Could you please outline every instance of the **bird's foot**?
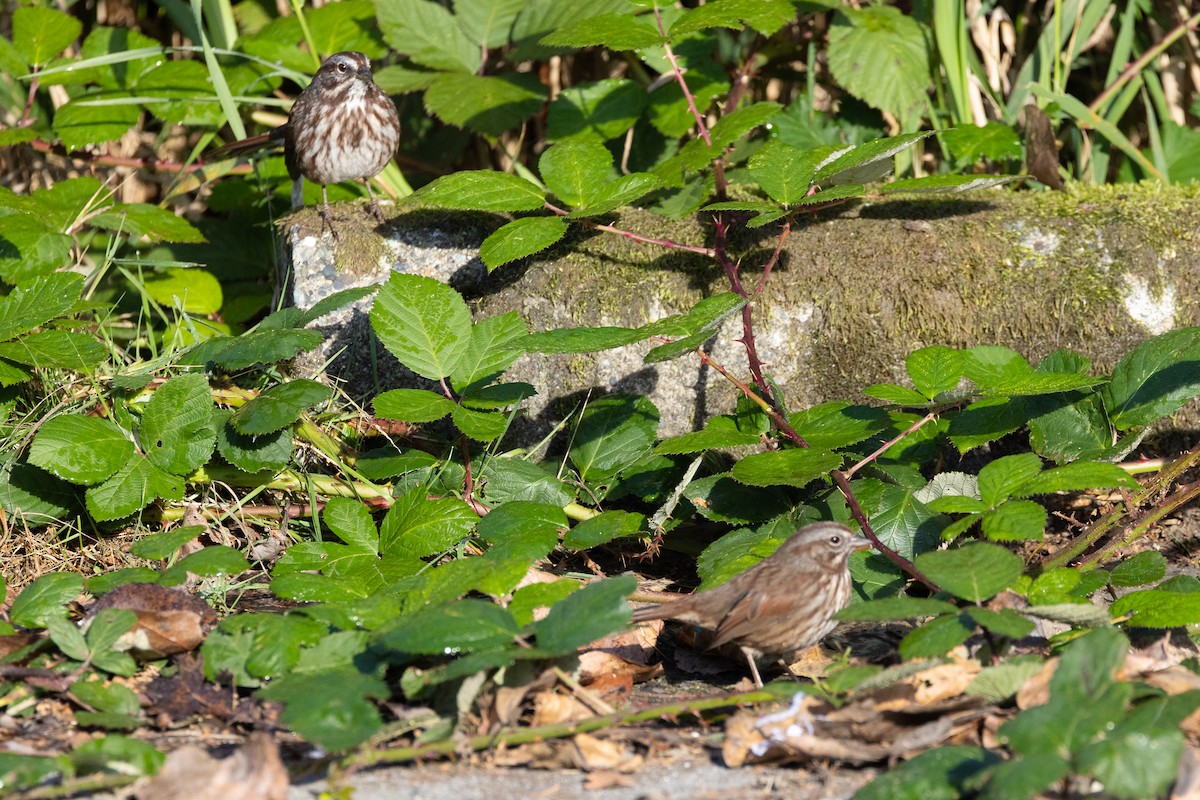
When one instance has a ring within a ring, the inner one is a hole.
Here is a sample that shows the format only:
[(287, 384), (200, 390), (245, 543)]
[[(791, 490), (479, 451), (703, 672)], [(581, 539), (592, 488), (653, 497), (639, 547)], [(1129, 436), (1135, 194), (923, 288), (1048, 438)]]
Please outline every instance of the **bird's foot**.
[(339, 239), (338, 233), (333, 223), (333, 216), (328, 204), (324, 202), (320, 208), (319, 215), (322, 222), (322, 234), (327, 228), (335, 242)]
[(380, 225), (388, 222), (377, 200), (373, 198), (367, 206), (367, 211)]

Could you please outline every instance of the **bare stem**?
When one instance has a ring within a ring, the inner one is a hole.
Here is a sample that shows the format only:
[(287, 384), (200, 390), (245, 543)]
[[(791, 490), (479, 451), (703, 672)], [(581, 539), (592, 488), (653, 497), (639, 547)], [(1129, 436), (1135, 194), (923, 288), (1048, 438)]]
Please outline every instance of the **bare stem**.
[[(937, 591), (939, 587), (929, 579), (910, 561), (882, 542), (873, 530), (850, 485), (848, 477), (843, 471), (835, 469), (829, 474), (845, 498), (849, 509), (864, 534), (878, 551), (895, 564), (903, 571), (932, 590)], [(780, 433), (801, 448), (811, 447), (806, 440), (793, 428), (781, 412), (753, 391), (749, 385), (738, 379), (701, 349), (697, 349), (701, 362), (710, 366), (734, 385), (746, 397), (757, 404), (770, 418)]]
[[(690, 252), (710, 258), (717, 257), (714, 249), (680, 243), (673, 240), (645, 236), (629, 230), (606, 224), (600, 224), (587, 219), (575, 220), (595, 229), (615, 234), (634, 241), (661, 246), (665, 248)], [(569, 212), (546, 202), (545, 207), (560, 216), (567, 216)]]
[(896, 444), (912, 434), (929, 422), (937, 418), (937, 413), (929, 412), (926, 416), (916, 422), (903, 432), (891, 440), (885, 443), (879, 448), (846, 471), (846, 477), (850, 478), (860, 469), (875, 460)]
[[(690, 90), (684, 77), (683, 71), (673, 50), (669, 43), (663, 42), (664, 52), (677, 82), (680, 86), (697, 126), (699, 134), (707, 146), (712, 144), (711, 136), (704, 119), (697, 106), (693, 95)], [(665, 39), (667, 34), (659, 9), (655, 7), (654, 13), (660, 33)]]

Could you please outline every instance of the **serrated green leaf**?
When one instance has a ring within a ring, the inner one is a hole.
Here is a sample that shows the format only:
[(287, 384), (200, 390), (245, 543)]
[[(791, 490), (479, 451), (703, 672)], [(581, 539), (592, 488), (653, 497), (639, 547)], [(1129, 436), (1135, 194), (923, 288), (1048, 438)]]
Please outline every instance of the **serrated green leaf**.
[(1077, 491), (1121, 487), (1133, 489), (1141, 488), (1139, 483), (1127, 472), (1115, 464), (1098, 462), (1076, 462), (1047, 470), (1031, 478), (1016, 488), (1013, 492), (1014, 496), (1027, 496), (1065, 491)]
[(1000, 756), (978, 746), (952, 745), (928, 750), (882, 773), (854, 795), (855, 800), (956, 800), (972, 793), (980, 775), (1000, 762)]
[(375, 414), (380, 417), (414, 423), (432, 422), (448, 415), (457, 406), (452, 400), (428, 390), (418, 389), (398, 389), (385, 392), (377, 396), (373, 401)]
[(83, 284), (82, 275), (70, 273), (58, 273), (34, 279), (12, 291), (9, 295), (0, 299), (0, 340), (6, 340), (27, 332), (69, 311), (79, 297)]
[(905, 362), (906, 369), (916, 388), (925, 398), (931, 400), (938, 394), (955, 388), (962, 375), (964, 357), (962, 353), (955, 349), (942, 346), (930, 346), (910, 353)]
[[(74, 244), (74, 239), (50, 227), (45, 221), (27, 213), (16, 213), (0, 217), (0, 235), (10, 244), (0, 252), (0, 278), (12, 284), (29, 282), (32, 278), (48, 275), (70, 260), (70, 251)], [(8, 297), (0, 300), (0, 329), (5, 326), (4, 311), (15, 292)], [(53, 277), (78, 279), (82, 277), (71, 273), (58, 273)], [(13, 335), (0, 330), (0, 340)]]
[(1150, 589), (1126, 594), (1116, 600), (1109, 609), (1114, 618), (1128, 617), (1126, 624), (1140, 627), (1155, 628), (1170, 628), (1200, 623), (1200, 593), (1183, 593), (1166, 591), (1159, 589)]
[(905, 387), (893, 384), (874, 384), (863, 390), (866, 395), (897, 405), (909, 407), (915, 406), (919, 407), (927, 405), (928, 401), (921, 393)]
[(1012, 585), (1023, 573), (1023, 563), (1019, 557), (999, 546), (985, 542), (977, 542), (947, 550), (922, 553), (915, 560), (916, 566), (935, 583), (947, 592), (972, 602), (980, 602), (988, 599)]
[(36, 578), (14, 599), (9, 616), (12, 624), (28, 628), (46, 628), (47, 621), (53, 618), (65, 618), (67, 613), (66, 604), (75, 598), (83, 589), (83, 577), (75, 573), (53, 572)]
[(538, 647), (550, 654), (566, 655), (589, 643), (621, 629), (630, 623), (630, 608), (625, 598), (636, 589), (636, 580), (631, 574), (593, 582), (574, 592), (554, 605), (547, 616), (534, 624)]
[(718, 416), (708, 421), (703, 430), (667, 438), (661, 441), (654, 449), (655, 454), (684, 454), (698, 452), (705, 450), (750, 445), (758, 443), (760, 439), (759, 434), (752, 432), (744, 432), (738, 429), (736, 421), (727, 416)]
[(1009, 500), (994, 510), (983, 514), (980, 526), (986, 538), (997, 541), (1042, 540), (1048, 517), (1047, 511), (1040, 505), (1032, 501), (1022, 500)]
[(1113, 371), (1109, 385), (1103, 391), (1104, 400), (1114, 426), (1120, 431), (1149, 424), (1181, 407), (1186, 401), (1200, 392), (1200, 381), (1193, 363), (1200, 360), (1200, 326), (1170, 331), (1143, 342), (1119, 360)]
[(293, 438), (290, 430), (285, 428), (270, 434), (244, 434), (236, 430), (228, 421), (231, 412), (221, 411), (214, 414), (213, 426), (217, 434), (217, 451), (233, 466), (248, 473), (253, 473), (265, 470), (279, 471), (285, 467), (291, 459)]
[(416, 275), (394, 273), (376, 296), (370, 317), (372, 325), (383, 344), (401, 363), (421, 376), (436, 381), (453, 373), (469, 347), (472, 333), (471, 314), (464, 300), (454, 289), (434, 279)]
[(669, 35), (673, 39), (710, 27), (722, 27), (740, 30), (744, 26), (758, 31), (765, 36), (770, 36), (795, 17), (796, 9), (786, 0), (712, 0), (704, 5), (685, 12), (669, 27)]
[(79, 415), (68, 414), (51, 418), (40, 427), (30, 449), (30, 462), (62, 478), (78, 484), (90, 485), (109, 477), (133, 455), (134, 445), (128, 436), (111, 421)]
[(1002, 609), (998, 611), (981, 608), (969, 608), (966, 613), (979, 625), (993, 633), (1015, 639), (1020, 639), (1032, 632), (1035, 627), (1034, 623), (1013, 609)]
[(939, 175), (897, 180), (880, 187), (880, 194), (949, 194), (982, 190), (1024, 179), (1020, 176), (1010, 175), (971, 175)]
[(472, 74), (478, 72), (482, 56), (480, 47), (469, 39), (449, 10), (437, 3), (426, 0), (391, 0), (376, 5), (379, 27), (386, 41), (396, 50), (407, 55), (419, 64), (434, 69), (460, 73)]
[(82, 372), (89, 371), (104, 360), (108, 354), (107, 348), (90, 336), (70, 331), (47, 330), (25, 335), (11, 342), (0, 343), (0, 357), (37, 368), (48, 369), (62, 369)]
[(801, 487), (839, 467), (842, 462), (842, 456), (827, 450), (810, 449), (793, 449), (755, 454), (744, 458), (734, 465), (731, 475), (737, 481), (754, 486), (783, 485)]
[(230, 547), (222, 545), (212, 545), (188, 554), (163, 573), (162, 582), (165, 586), (185, 582), (188, 573), (204, 577), (225, 575), (236, 576), (250, 569), (250, 564), (242, 554)]
[(86, 503), (88, 511), (95, 519), (102, 521), (117, 519), (132, 514), (158, 499), (179, 500), (183, 498), (184, 482), (179, 475), (169, 473), (155, 466), (149, 459), (134, 454), (114, 475), (103, 482), (89, 488), (86, 493)]
[(473, 440), (483, 442), (489, 442), (501, 436), (507, 430), (508, 419), (506, 414), (489, 411), (480, 411), (456, 405), (451, 411), (452, 421), (457, 428)]
[(975, 630), (976, 624), (966, 612), (960, 614), (940, 616), (909, 632), (899, 643), (900, 656), (906, 660), (937, 657), (943, 655), (967, 640)]
[(951, 440), (962, 453), (996, 440), (1016, 430), (1028, 421), (1028, 402), (1022, 397), (989, 397), (972, 404), (951, 419), (948, 432)]
[(383, 726), (377, 705), (371, 699), (382, 700), (389, 696), (388, 685), (377, 677), (366, 674), (351, 665), (342, 668), (309, 673), (291, 673), (276, 679), (259, 692), (263, 698), (283, 703), (282, 722), (309, 741), (333, 752), (346, 751), (366, 741)]
[(570, 452), (570, 458), (583, 479), (600, 481), (610, 478), (622, 469), (632, 464), (651, 449), (654, 443), (659, 422), (659, 412), (652, 402), (644, 396), (610, 395), (592, 400), (582, 414)]
[(547, 108), (547, 139), (560, 142), (588, 140), (603, 142), (624, 134), (634, 126), (646, 103), (646, 93), (643, 87), (630, 79), (608, 79), (576, 86), (563, 90)]
[(201, 525), (188, 525), (179, 528), (145, 536), (130, 545), (130, 553), (136, 557), (151, 560), (161, 560), (169, 558), (180, 548), (194, 540), (205, 531), (205, 527)]
[[(221, 348), (211, 357), (214, 362), (227, 370), (234, 371), (241, 370), (259, 363), (271, 364), (293, 358), (301, 352), (314, 348), (323, 341), (323, 334), (313, 330), (262, 330), (243, 334), (229, 341), (227, 337), (209, 340), (205, 344)], [(203, 350), (195, 349), (187, 354), (187, 363), (203, 366), (204, 362), (199, 358)]]
[(663, 39), (649, 16), (632, 17), (627, 14), (602, 14), (585, 19), (574, 21), (543, 37), (541, 43), (552, 46), (581, 47), (601, 45), (613, 50), (637, 50), (661, 45)]
[(311, 379), (295, 379), (268, 388), (233, 413), (228, 420), (238, 432), (245, 435), (257, 435), (274, 433), (296, 422), (307, 409), (325, 402), (332, 396), (332, 389)]
[(557, 144), (547, 149), (538, 160), (539, 171), (549, 190), (568, 206), (576, 207), (585, 205), (607, 182), (613, 162), (612, 154), (602, 145), (593, 141), (582, 141)]
[(917, 20), (890, 6), (877, 6), (859, 9), (842, 8), (829, 32), (828, 58), (830, 69), (838, 84), (873, 107), (892, 113), (907, 127), (917, 120), (924, 103), (930, 75), (929, 60), (923, 28)]
[(542, 216), (540, 217), (524, 217), (505, 224), (488, 236), (480, 246), (480, 257), (489, 270), (510, 262), (538, 253), (556, 243), (565, 235), (569, 225), (563, 217), (555, 216)]
[(838, 400), (817, 405), (791, 415), (790, 423), (812, 448), (825, 449), (843, 448), (863, 441), (890, 426), (890, 419), (884, 410), (874, 407), (852, 405)]
[(12, 11), (12, 43), (30, 65), (40, 66), (60, 53), (78, 37), (82, 29), (82, 23), (74, 17), (55, 9), (24, 6)]
[(137, 434), (148, 460), (161, 470), (178, 475), (189, 473), (205, 463), (215, 448), (215, 435), (209, 424), (213, 405), (211, 391), (206, 376), (199, 374), (187, 374), (170, 379), (156, 390), (147, 404)]
[(515, 175), (487, 170), (467, 170), (440, 177), (413, 193), (405, 202), (449, 209), (491, 211), (532, 211), (545, 207), (544, 191), (532, 183)]
[(64, 147), (69, 151), (73, 151), (117, 140), (138, 123), (141, 113), (139, 104), (130, 101), (125, 91), (94, 91), (76, 97), (56, 111), (53, 123), (54, 129)]
[(646, 520), (645, 515), (636, 512), (614, 511), (605, 511), (576, 525), (563, 537), (563, 546), (570, 549), (583, 550), (598, 546), (618, 538), (634, 535), (642, 531)]
[(772, 140), (757, 151), (749, 160), (749, 170), (761, 187), (772, 199), (789, 206), (800, 202), (807, 194), (812, 183), (817, 160), (812, 153), (800, 150), (777, 140)]
[(533, 74), (509, 73), (493, 76), (482, 76), (470, 74), (444, 73), (435, 78), (425, 93), (425, 103), (428, 110), (447, 123), (477, 131), (490, 136), (499, 136), (541, 111), (545, 100), (545, 89)]
[(520, 632), (510, 612), (492, 602), (475, 599), (464, 599), (418, 612), (378, 631), (374, 638), (379, 646), (406, 653), (419, 654), (442, 654), (456, 652), (472, 652), (508, 643)]
[(1161, 580), (1165, 577), (1167, 563), (1166, 559), (1160, 552), (1153, 550), (1147, 550), (1136, 554), (1126, 559), (1112, 569), (1109, 574), (1109, 581), (1113, 586), (1122, 587), (1130, 587), (1146, 585)]
[(478, 516), (463, 501), (452, 498), (428, 500), (424, 488), (418, 488), (398, 497), (380, 525), (380, 550), (383, 554), (400, 559), (416, 559), (440, 552), (467, 536), (478, 520)]

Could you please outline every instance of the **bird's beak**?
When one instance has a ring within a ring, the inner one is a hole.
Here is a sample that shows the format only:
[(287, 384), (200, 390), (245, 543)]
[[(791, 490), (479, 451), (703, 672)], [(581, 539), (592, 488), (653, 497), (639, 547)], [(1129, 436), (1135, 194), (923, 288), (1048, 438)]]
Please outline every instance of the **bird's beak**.
[(373, 81), (373, 74), (368, 66), (362, 66), (357, 69), (357, 74), (359, 78), (369, 81)]
[(861, 536), (855, 536), (852, 540), (852, 551), (858, 551), (872, 548), (873, 546), (870, 540)]

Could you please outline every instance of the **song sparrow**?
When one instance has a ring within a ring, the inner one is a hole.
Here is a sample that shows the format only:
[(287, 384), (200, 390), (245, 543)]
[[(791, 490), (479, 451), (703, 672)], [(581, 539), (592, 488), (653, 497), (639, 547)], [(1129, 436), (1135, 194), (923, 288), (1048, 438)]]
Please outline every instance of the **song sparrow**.
[(817, 643), (836, 628), (835, 614), (849, 602), (851, 587), (848, 562), (849, 553), (870, 546), (869, 540), (854, 535), (847, 526), (823, 520), (803, 527), (781, 545), (775, 553), (720, 586), (660, 606), (635, 609), (633, 622), (661, 619), (676, 619), (716, 631), (711, 648), (730, 642), (739, 646), (746, 658), (756, 685), (763, 686), (754, 657), (761, 655), (782, 655)]
[(302, 177), (322, 186), (321, 222), (337, 237), (331, 221), (326, 189), (328, 184), (363, 179), (371, 199), (368, 210), (381, 223), (384, 219), (369, 180), (381, 172), (394, 155), (399, 142), (400, 125), (395, 105), (374, 81), (368, 57), (361, 52), (347, 51), (329, 56), (291, 107), (288, 122), (267, 133), (237, 141), (213, 151), (212, 157), (238, 156), (270, 146), (283, 146), (288, 173), (293, 180), (292, 206), (297, 209), (301, 204)]

